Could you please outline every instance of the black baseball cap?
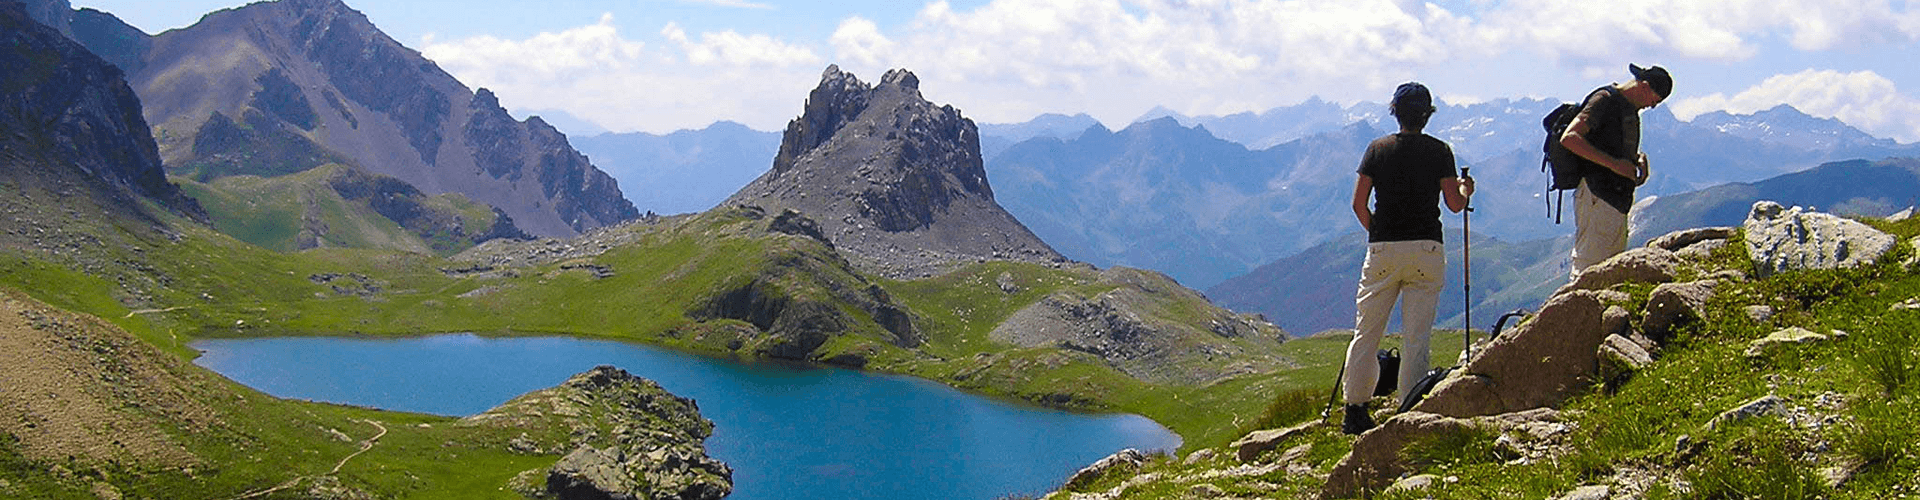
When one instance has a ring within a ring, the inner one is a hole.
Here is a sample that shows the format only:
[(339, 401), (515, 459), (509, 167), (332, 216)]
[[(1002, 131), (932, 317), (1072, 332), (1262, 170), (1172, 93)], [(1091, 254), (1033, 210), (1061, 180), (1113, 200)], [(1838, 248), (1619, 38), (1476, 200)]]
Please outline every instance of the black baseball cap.
[(1630, 63), (1629, 68), (1635, 79), (1648, 82), (1659, 96), (1664, 99), (1670, 96), (1673, 85), (1672, 79), (1666, 69), (1657, 65), (1645, 68)]
[(1396, 116), (1405, 111), (1412, 111), (1422, 114), (1430, 114), (1434, 112), (1432, 97), (1430, 91), (1422, 84), (1415, 82), (1408, 82), (1400, 85), (1396, 88), (1392, 101), (1392, 106)]

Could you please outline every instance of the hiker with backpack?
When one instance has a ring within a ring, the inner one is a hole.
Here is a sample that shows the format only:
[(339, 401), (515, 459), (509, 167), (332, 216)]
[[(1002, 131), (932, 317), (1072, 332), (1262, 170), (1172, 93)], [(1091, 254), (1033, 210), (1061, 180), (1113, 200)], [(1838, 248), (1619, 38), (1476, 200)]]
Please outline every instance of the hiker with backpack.
[(1428, 342), (1438, 297), (1444, 283), (1445, 261), (1439, 206), (1441, 199), (1452, 213), (1464, 210), (1474, 189), (1472, 177), (1456, 176), (1454, 157), (1448, 144), (1422, 132), (1435, 110), (1429, 90), (1420, 83), (1402, 83), (1394, 93), (1390, 110), (1401, 130), (1371, 142), (1358, 169), (1352, 207), (1358, 221), (1369, 232), (1368, 249), (1356, 295), (1356, 333), (1349, 346), (1341, 378), (1345, 408), (1344, 433), (1359, 434), (1375, 426), (1365, 407), (1381, 376), (1377, 352), (1395, 301), (1401, 302), (1403, 347), (1398, 376), (1400, 397), (1428, 371)]
[[(1577, 182), (1575, 216), (1576, 232), (1572, 253), (1571, 278), (1577, 279), (1586, 268), (1625, 251), (1628, 240), (1628, 213), (1634, 201), (1634, 189), (1646, 182), (1650, 174), (1650, 161), (1640, 149), (1640, 111), (1656, 106), (1670, 96), (1673, 81), (1667, 71), (1658, 65), (1646, 68), (1629, 64), (1634, 79), (1628, 83), (1607, 85), (1590, 93), (1569, 120), (1558, 110), (1548, 117), (1547, 127), (1553, 130), (1556, 119), (1565, 124), (1564, 132), (1549, 138), (1547, 162), (1554, 163), (1555, 189), (1564, 189), (1563, 182)], [(1563, 180), (1563, 170), (1570, 168), (1577, 174), (1577, 181)]]

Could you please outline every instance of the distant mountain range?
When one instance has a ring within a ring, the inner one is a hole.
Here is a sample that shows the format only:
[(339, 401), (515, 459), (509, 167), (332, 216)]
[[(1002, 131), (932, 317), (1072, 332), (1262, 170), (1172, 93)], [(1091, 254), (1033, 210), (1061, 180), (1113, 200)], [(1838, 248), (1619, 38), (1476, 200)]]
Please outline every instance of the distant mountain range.
[[(1650, 199), (1634, 210), (1630, 243), (1636, 246), (1673, 231), (1701, 227), (1741, 225), (1755, 201), (1768, 200), (1840, 214), (1883, 217), (1920, 203), (1920, 159), (1902, 158), (1879, 161), (1848, 160), (1755, 182), (1729, 183), (1702, 190)], [(1332, 239), (1206, 289), (1214, 303), (1239, 311), (1261, 313), (1290, 333), (1302, 334), (1353, 327), (1353, 293), (1365, 247), (1358, 232)], [(1520, 308), (1535, 309), (1552, 290), (1567, 281), (1570, 235), (1515, 243), (1476, 234), (1472, 247), (1474, 328), (1488, 329), (1500, 313)], [(1457, 230), (1448, 234), (1448, 280), (1438, 304), (1440, 327), (1458, 328), (1464, 308), (1462, 252)]]
[(572, 144), (615, 179), (626, 197), (639, 209), (664, 214), (701, 212), (714, 207), (738, 189), (767, 171), (779, 149), (781, 137), (779, 133), (755, 131), (739, 123), (722, 121), (700, 130), (683, 130), (664, 135), (641, 133), (613, 133), (570, 138)]
[[(1089, 116), (1044, 115), (1024, 123), (978, 125), (988, 177), (999, 180), (995, 200), (1067, 257), (1104, 266), (1122, 265), (1164, 271), (1190, 286), (1209, 287), (1358, 228), (1347, 208), (1354, 168), (1367, 141), (1396, 127), (1379, 103), (1343, 105), (1313, 100), (1259, 113), (1189, 117), (1158, 108), (1123, 130), (1111, 131)], [(1655, 178), (1639, 192), (1645, 197), (1677, 194), (1731, 182), (1750, 182), (1845, 159), (1920, 156), (1920, 147), (1872, 137), (1835, 120), (1816, 118), (1784, 106), (1750, 115), (1708, 113), (1683, 123), (1662, 107), (1643, 113), (1644, 144), (1654, 162)], [(1571, 234), (1571, 223), (1554, 224), (1548, 211), (1538, 149), (1544, 137), (1539, 121), (1558, 101), (1501, 99), (1464, 105), (1442, 103), (1428, 131), (1453, 145), (1459, 165), (1470, 168), (1482, 188), (1475, 201), (1474, 230), (1507, 241), (1528, 241)], [(676, 152), (650, 154), (668, 160), (642, 161), (640, 151), (663, 151), (659, 135), (640, 141), (603, 136), (575, 141), (624, 181), (671, 184), (628, 189), (637, 201), (649, 192), (697, 194), (698, 202), (677, 206), (663, 193), (659, 210), (672, 212), (711, 203), (728, 183), (716, 179), (765, 169), (764, 158), (690, 145), (722, 143), (743, 151), (772, 149), (771, 133), (749, 133), (718, 125), (707, 130), (672, 133)]]
[[(88, 10), (43, 21), (67, 22), (74, 38), (122, 68), (139, 96), (169, 172), (203, 181), (234, 175), (279, 176), (337, 162), (400, 180), (427, 194), (456, 193), (501, 210), (515, 226), (537, 235), (563, 236), (639, 217), (639, 212), (623, 197), (613, 181), (569, 145), (565, 136), (538, 119), (514, 120), (487, 89), (472, 90), (411, 49), (386, 36), (363, 15), (337, 0), (276, 0), (210, 13), (192, 26), (150, 37), (106, 14)], [(46, 12), (70, 10), (65, 0), (34, 0)]]

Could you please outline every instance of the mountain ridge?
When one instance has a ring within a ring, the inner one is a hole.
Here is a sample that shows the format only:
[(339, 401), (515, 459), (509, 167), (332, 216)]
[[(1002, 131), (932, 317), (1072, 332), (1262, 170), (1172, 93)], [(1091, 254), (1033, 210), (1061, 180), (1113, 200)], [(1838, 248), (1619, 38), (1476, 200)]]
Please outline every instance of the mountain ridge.
[[(172, 169), (209, 161), (248, 164), (262, 156), (287, 162), (279, 171), (305, 169), (341, 158), (373, 172), (401, 179), (429, 194), (457, 192), (505, 211), (527, 232), (543, 235), (567, 235), (637, 217), (639, 213), (619, 192), (613, 180), (570, 146), (563, 134), (538, 119), (514, 120), (487, 89), (471, 90), (429, 60), (380, 32), (364, 15), (337, 0), (275, 0), (210, 13), (195, 25), (154, 36), (142, 68), (130, 77), (140, 93), (165, 158)], [(228, 121), (248, 124), (258, 135), (238, 145), (254, 157), (221, 159), (218, 151), (205, 151), (197, 138), (220, 127), (218, 115)], [(297, 154), (283, 158), (272, 153), (289, 149), (326, 151), (340, 158)]]

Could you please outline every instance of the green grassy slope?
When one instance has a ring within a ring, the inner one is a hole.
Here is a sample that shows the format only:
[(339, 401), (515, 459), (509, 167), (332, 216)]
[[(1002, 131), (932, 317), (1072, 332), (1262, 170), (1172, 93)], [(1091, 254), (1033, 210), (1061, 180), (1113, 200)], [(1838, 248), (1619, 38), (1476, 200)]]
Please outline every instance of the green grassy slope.
[[(1555, 498), (1584, 485), (1610, 485), (1617, 496), (1631, 484), (1643, 498), (1879, 499), (1909, 496), (1920, 488), (1920, 436), (1912, 416), (1920, 411), (1920, 319), (1920, 309), (1897, 307), (1920, 298), (1920, 273), (1905, 264), (1915, 253), (1904, 243), (1876, 265), (1859, 269), (1798, 272), (1723, 284), (1704, 319), (1684, 326), (1655, 362), (1612, 388), (1600, 385), (1560, 408), (1568, 431), (1545, 441), (1488, 431), (1417, 442), (1403, 450), (1422, 473), (1439, 476), (1430, 489), (1372, 493), (1371, 498), (1396, 499)], [(1189, 499), (1198, 488), (1216, 488), (1229, 495), (1289, 498), (1316, 497), (1327, 472), (1349, 451), (1355, 438), (1339, 434), (1337, 411), (1332, 424), (1310, 428), (1243, 468), (1244, 474), (1221, 474), (1236, 464), (1232, 449), (1215, 448), (1224, 457), (1189, 464), (1162, 456), (1140, 470), (1113, 475), (1074, 491), (1104, 491), (1150, 473), (1155, 479), (1127, 488), (1121, 499)], [(1266, 409), (1236, 416), (1254, 424), (1242, 430), (1287, 427), (1316, 418), (1328, 395), (1325, 390), (1285, 392), (1268, 399)], [(1786, 416), (1762, 416), (1715, 427), (1706, 424), (1723, 412), (1770, 394), (1787, 400)], [(1749, 342), (1789, 326), (1847, 335), (1817, 342), (1776, 346), (1748, 356)], [(1700, 276), (1722, 269), (1753, 270), (1743, 246), (1736, 242), (1703, 264)], [(1907, 241), (1920, 234), (1920, 219), (1897, 223), (1869, 222)], [(1549, 449), (1545, 459), (1528, 459), (1505, 442)], [(1759, 321), (1744, 311), (1750, 305), (1771, 305), (1778, 313)], [(1651, 286), (1628, 285), (1626, 290), (1643, 303)], [(1283, 460), (1281, 454), (1298, 446), (1305, 454)]]
[(427, 196), (409, 188), (385, 185), (383, 178), (339, 164), (329, 164), (299, 172), (271, 177), (244, 175), (217, 177), (203, 182), (179, 176), (172, 179), (207, 209), (216, 229), (233, 237), (274, 251), (289, 252), (314, 248), (365, 248), (448, 255), (473, 246), (476, 238), (488, 233), (498, 218), (491, 208), (456, 193)]

